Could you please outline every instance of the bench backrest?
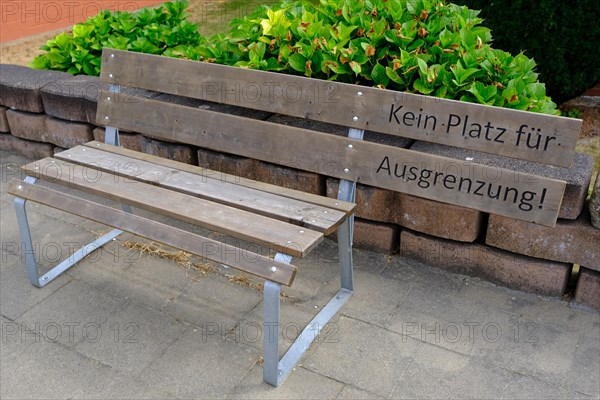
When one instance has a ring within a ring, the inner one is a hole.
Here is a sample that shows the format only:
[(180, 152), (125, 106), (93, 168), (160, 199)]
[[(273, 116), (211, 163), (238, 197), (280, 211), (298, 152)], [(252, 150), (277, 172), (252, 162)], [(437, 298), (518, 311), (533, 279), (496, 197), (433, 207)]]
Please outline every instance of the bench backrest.
[[(348, 84), (123, 51), (104, 49), (101, 78), (104, 82), (325, 122), (360, 130), (368, 130), (565, 167), (571, 164), (581, 122), (577, 120)], [(555, 225), (566, 182), (509, 170), (373, 143), (275, 123), (171, 103), (145, 97), (125, 96), (104, 90), (99, 97), (97, 121), (102, 124), (227, 153), (235, 154), (352, 181), (551, 226)]]

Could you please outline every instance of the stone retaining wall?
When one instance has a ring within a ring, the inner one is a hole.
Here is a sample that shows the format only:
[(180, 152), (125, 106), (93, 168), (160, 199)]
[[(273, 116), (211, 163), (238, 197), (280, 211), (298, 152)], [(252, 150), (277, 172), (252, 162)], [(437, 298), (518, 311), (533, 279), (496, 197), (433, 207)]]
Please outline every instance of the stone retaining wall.
[[(562, 296), (569, 289), (574, 264), (580, 265), (573, 301), (600, 310), (600, 194), (599, 181), (588, 207), (586, 200), (593, 164), (591, 156), (577, 153), (572, 167), (568, 169), (548, 166), (444, 146), (367, 132), (364, 139), (458, 159), (473, 158), (475, 162), (566, 180), (567, 186), (556, 229), (480, 212), (475, 210), (358, 184), (355, 238), (355, 247), (386, 253), (398, 253), (402, 256), (456, 272), (479, 277), (508, 287), (551, 296)], [(103, 85), (97, 78), (47, 71), (40, 71), (12, 65), (0, 65), (0, 149), (19, 153), (30, 158), (41, 158), (91, 140), (104, 141), (104, 128), (95, 125), (97, 93)], [(184, 144), (166, 142), (137, 133), (122, 132), (121, 140), (124, 147), (201, 166), (247, 178), (332, 197), (337, 195), (338, 180), (326, 176), (237, 156), (224, 154)], [(344, 136), (347, 128), (261, 112), (166, 95), (159, 95), (164, 100), (290, 125), (298, 126)], [(136, 95), (155, 97), (156, 93), (138, 91)]]

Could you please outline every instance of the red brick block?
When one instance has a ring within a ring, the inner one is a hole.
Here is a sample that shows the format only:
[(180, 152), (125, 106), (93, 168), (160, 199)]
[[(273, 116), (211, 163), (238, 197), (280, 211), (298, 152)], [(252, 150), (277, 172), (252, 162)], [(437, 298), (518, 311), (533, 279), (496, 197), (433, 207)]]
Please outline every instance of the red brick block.
[(6, 114), (7, 108), (2, 106), (0, 106), (0, 131), (1, 133), (5, 133), (10, 132), (10, 129), (8, 121)]
[(46, 127), (46, 120), (48, 117), (44, 114), (40, 114), (11, 110), (7, 110), (6, 114), (9, 125), (11, 128), (12, 135), (23, 139), (41, 142), (47, 142)]
[[(483, 227), (484, 213), (471, 209), (421, 198), (384, 189), (358, 184), (356, 195), (357, 208), (355, 213), (358, 217), (374, 221), (394, 223), (422, 233), (453, 240), (468, 242), (474, 241), (482, 232)], [(330, 177), (327, 181), (327, 197), (337, 198), (339, 180)]]
[(600, 311), (600, 272), (581, 267), (580, 269), (576, 288), (574, 301), (577, 303), (588, 306), (596, 310)]
[(354, 247), (367, 250), (383, 253), (391, 253), (397, 250), (398, 244), (398, 240), (400, 232), (400, 228), (396, 225), (380, 223), (363, 220), (355, 218), (353, 245)]
[(600, 230), (591, 226), (588, 213), (584, 211), (577, 220), (559, 220), (554, 228), (544, 226), (495, 215), (490, 215), (487, 232), (486, 244), (516, 253), (538, 258), (575, 264), (584, 265), (588, 268), (600, 271)]
[(0, 134), (0, 149), (3, 150), (16, 153), (30, 159), (38, 159), (52, 156), (53, 154), (54, 145), (47, 143), (32, 141), (19, 138), (10, 134)]
[(458, 273), (474, 276), (512, 288), (547, 295), (559, 296), (564, 293), (571, 271), (571, 265), (527, 257), (495, 249), (484, 245), (473, 243), (463, 243), (441, 239), (415, 233), (404, 229), (401, 234), (400, 247), (400, 254), (405, 257), (417, 260), (426, 264)]
[(143, 136), (141, 142), (141, 151), (145, 153), (193, 165), (198, 165), (197, 153), (197, 149), (192, 146), (158, 140)]
[(315, 173), (303, 171), (297, 169), (256, 160), (254, 167), (254, 179), (260, 181), (276, 185), (309, 193), (323, 195), (325, 192), (325, 177)]
[(63, 148), (71, 148), (81, 144), (87, 143), (93, 139), (93, 126), (85, 123), (71, 122), (49, 117), (46, 120), (46, 127), (47, 141)]
[(399, 208), (395, 222), (409, 229), (434, 236), (457, 241), (466, 242), (473, 242), (479, 237), (483, 230), (484, 213), (469, 208), (448, 204), (401, 193), (400, 197)]
[[(119, 133), (119, 137), (121, 145), (125, 148), (137, 151), (141, 151), (142, 134), (136, 133), (132, 133), (120, 131)], [(93, 130), (93, 137), (95, 141), (105, 142), (105, 128), (98, 127)]]
[(91, 125), (83, 123), (71, 122), (53, 118), (43, 114), (39, 114), (8, 110), (6, 114), (13, 135), (24, 139), (42, 142), (48, 142), (60, 147), (66, 148), (70, 148), (89, 141), (93, 139), (92, 129)]
[[(356, 201), (357, 207), (354, 213), (357, 217), (373, 221), (393, 223), (399, 218), (396, 217), (400, 194), (389, 190), (377, 188), (361, 184), (357, 184), (356, 197)], [(326, 178), (326, 191), (328, 197), (337, 198), (339, 187), (339, 180), (332, 178)]]
[[(395, 252), (398, 248), (398, 242), (400, 235), (400, 228), (396, 225), (369, 221), (355, 218), (353, 241), (353, 248), (362, 249), (382, 253), (390, 253)], [(332, 239), (337, 240), (337, 232), (331, 235)]]
[(7, 107), (18, 110), (36, 113), (40, 113), (44, 112), (44, 107), (41, 95), (42, 88), (59, 80), (71, 77), (72, 75), (59, 71), (39, 70), (17, 65), (0, 64), (0, 104)]
[[(217, 171), (238, 177), (241, 179), (255, 179), (255, 167), (258, 161), (253, 159), (228, 154), (220, 153), (210, 150), (200, 148), (197, 153), (198, 161), (198, 165), (202, 167), (216, 172)], [(214, 179), (220, 179), (219, 176), (215, 175)]]

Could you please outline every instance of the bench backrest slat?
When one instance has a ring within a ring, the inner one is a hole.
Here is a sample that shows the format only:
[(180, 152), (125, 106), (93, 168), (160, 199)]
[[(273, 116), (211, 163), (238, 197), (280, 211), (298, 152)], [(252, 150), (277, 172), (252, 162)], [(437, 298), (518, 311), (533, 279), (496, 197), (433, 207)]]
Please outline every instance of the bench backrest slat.
[(565, 186), (565, 182), (504, 169), (496, 168), (379, 144), (360, 141), (309, 130), (143, 98), (128, 98), (124, 104), (108, 92), (102, 92), (98, 104), (98, 120), (102, 121), (104, 115), (109, 116), (108, 122), (124, 129), (224, 152), (258, 159), (405, 193), (551, 226), (555, 224)]
[(106, 82), (233, 105), (389, 134), (438, 143), (564, 167), (570, 166), (581, 126), (581, 120), (468, 103), (394, 91), (267, 72), (116, 50), (104, 49), (101, 79)]

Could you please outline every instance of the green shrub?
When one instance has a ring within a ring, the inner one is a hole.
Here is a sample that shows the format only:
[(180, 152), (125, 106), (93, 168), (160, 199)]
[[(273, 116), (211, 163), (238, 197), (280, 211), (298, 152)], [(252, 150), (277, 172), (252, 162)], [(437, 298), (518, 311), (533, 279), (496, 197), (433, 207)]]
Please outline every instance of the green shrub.
[(534, 58), (538, 63), (540, 76), (546, 84), (550, 95), (556, 100), (562, 102), (578, 95), (600, 82), (600, 24), (598, 20), (600, 16), (600, 0), (579, 0), (575, 1), (555, 0), (541, 0), (537, 1), (523, 0), (502, 1), (494, 0), (456, 0), (456, 2), (474, 8), (482, 10), (481, 14), (486, 24), (494, 33), (494, 46), (515, 53), (524, 50), (527, 55)]
[(163, 54), (166, 49), (183, 44), (198, 45), (200, 37), (197, 26), (186, 21), (187, 15), (187, 2), (170, 2), (156, 8), (146, 8), (133, 13), (125, 12), (112, 12), (105, 10), (83, 23), (75, 25), (71, 34), (61, 33), (41, 48), (47, 52), (33, 59), (32, 67), (40, 69), (49, 69), (65, 71), (74, 74), (99, 75), (102, 49), (104, 47), (155, 54)]
[[(306, 1), (284, 2), (271, 6), (261, 6), (250, 15), (233, 21), (227, 34), (218, 34), (211, 37), (199, 37), (197, 43), (191, 40), (159, 46), (151, 37), (147, 46), (134, 46), (145, 37), (138, 36), (132, 41), (125, 32), (118, 35), (119, 46), (115, 46), (108, 31), (98, 46), (103, 45), (191, 59), (339, 81), (353, 83), (498, 106), (553, 114), (557, 113), (555, 104), (546, 96), (544, 84), (538, 82), (534, 61), (522, 54), (514, 55), (492, 48), (489, 43), (492, 38), (489, 29), (482, 26), (477, 11), (438, 0), (322, 0), (319, 6)], [(146, 28), (138, 30), (142, 36)]]

